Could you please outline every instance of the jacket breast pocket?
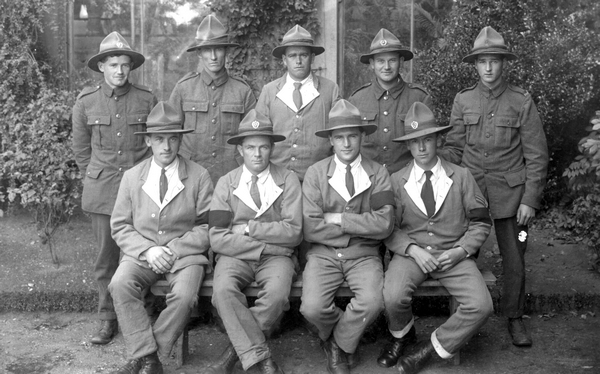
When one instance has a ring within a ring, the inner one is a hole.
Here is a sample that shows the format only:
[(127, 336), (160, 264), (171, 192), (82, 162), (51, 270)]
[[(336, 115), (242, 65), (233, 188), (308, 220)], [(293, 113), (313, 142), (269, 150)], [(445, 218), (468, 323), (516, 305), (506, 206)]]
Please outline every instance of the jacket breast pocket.
[[(378, 113), (374, 111), (364, 111), (366, 112), (361, 112), (361, 115), (362, 123), (366, 125), (369, 124), (377, 124), (377, 119)], [(377, 136), (377, 130), (376, 132), (370, 135), (365, 136), (364, 141), (364, 143), (369, 144), (376, 142)]]
[(129, 132), (128, 137), (128, 141), (130, 145), (136, 149), (146, 147), (144, 137), (145, 136), (135, 135), (136, 132), (143, 132), (146, 128), (147, 114), (127, 114), (127, 123)]
[(114, 140), (110, 125), (111, 123), (111, 117), (108, 115), (89, 115), (87, 118), (87, 125), (92, 127), (92, 147), (97, 147), (100, 149), (110, 149), (114, 143)]
[(494, 122), (496, 142), (496, 146), (503, 147), (509, 147), (512, 143), (517, 141), (518, 134), (520, 123), (517, 116), (505, 116), (499, 115), (495, 117)]
[(220, 108), (221, 114), (222, 131), (222, 135), (233, 135), (237, 133), (239, 125), (244, 114), (244, 105), (240, 103), (230, 103), (226, 104), (221, 104)]
[(474, 145), (477, 143), (480, 131), (481, 131), (479, 124), (480, 120), (480, 114), (463, 114), (463, 124), (465, 128), (466, 143), (470, 145)]
[(208, 109), (209, 105), (208, 101), (184, 101), (182, 105), (185, 117), (185, 129), (194, 129), (195, 133), (199, 134), (206, 133), (207, 129), (210, 124), (210, 120), (208, 117)]

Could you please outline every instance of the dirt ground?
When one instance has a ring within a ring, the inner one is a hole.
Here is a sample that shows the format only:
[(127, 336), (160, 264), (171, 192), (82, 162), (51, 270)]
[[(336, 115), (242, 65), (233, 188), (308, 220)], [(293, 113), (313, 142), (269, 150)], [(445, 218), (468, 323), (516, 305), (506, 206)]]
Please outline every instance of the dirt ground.
[[(528, 324), (534, 339), (534, 347), (527, 349), (514, 347), (510, 342), (503, 317), (495, 314), (462, 352), (462, 361), (459, 366), (437, 359), (424, 373), (540, 373), (600, 373), (600, 352), (599, 348), (600, 322), (599, 314), (600, 275), (591, 270), (587, 261), (588, 253), (579, 246), (564, 239), (551, 230), (532, 229), (526, 258), (528, 277)], [(8, 312), (0, 314), (0, 373), (22, 374), (109, 373), (127, 361), (125, 348), (121, 334), (108, 346), (95, 346), (88, 343), (98, 324), (93, 313), (78, 313)], [(0, 217), (0, 290), (22, 292), (62, 290), (94, 292), (95, 287), (91, 271), (95, 253), (89, 220), (82, 214), (58, 232), (56, 242), (61, 266), (51, 265), (47, 247), (41, 247), (32, 222), (26, 215)], [(270, 341), (274, 357), (287, 374), (325, 373), (325, 357), (318, 344), (318, 339), (300, 324), (291, 323), (280, 336)], [(228, 340), (212, 322), (196, 322), (190, 333), (190, 359), (182, 368), (175, 368), (174, 359), (166, 359), (165, 374), (196, 374), (221, 352)], [(386, 339), (383, 331), (374, 343), (364, 344), (359, 348), (362, 362), (352, 373), (394, 373), (394, 369), (382, 369), (376, 365), (375, 360)], [(501, 260), (493, 235), (482, 250), (478, 262), (480, 268), (492, 270), (498, 278), (498, 286), (502, 285)], [(432, 314), (422, 310), (416, 327), (421, 340), (425, 338), (447, 317)], [(497, 286), (491, 293), (497, 298), (499, 291)], [(243, 373), (239, 365), (234, 372)]]

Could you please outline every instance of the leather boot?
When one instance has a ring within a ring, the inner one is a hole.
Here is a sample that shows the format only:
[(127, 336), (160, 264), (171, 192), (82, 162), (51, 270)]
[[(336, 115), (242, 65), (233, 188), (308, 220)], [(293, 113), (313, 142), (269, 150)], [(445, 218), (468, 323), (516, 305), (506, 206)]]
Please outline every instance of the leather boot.
[(115, 371), (113, 371), (109, 374), (138, 374), (142, 366), (143, 361), (142, 357), (137, 359), (133, 359), (129, 361), (123, 366)]
[(358, 348), (354, 353), (350, 354), (346, 353), (346, 357), (348, 366), (350, 370), (354, 369), (359, 365), (361, 361), (361, 357), (359, 353)]
[(332, 335), (327, 341), (321, 341), (321, 345), (326, 355), (327, 359), (327, 369), (330, 374), (349, 374), (350, 372), (347, 361), (346, 354), (336, 343)]
[(380, 355), (377, 360), (377, 364), (382, 367), (387, 368), (394, 366), (407, 347), (415, 344), (417, 341), (416, 331), (414, 326), (412, 326), (408, 333), (401, 338), (393, 338), (385, 347)]
[(97, 344), (101, 345), (108, 344), (112, 339), (118, 332), (118, 324), (117, 320), (102, 320), (100, 329), (97, 333), (92, 336), (91, 341), (92, 344)]
[(419, 343), (412, 348), (409, 354), (403, 356), (399, 358), (398, 365), (399, 373), (404, 374), (413, 374), (417, 373), (424, 367), (427, 362), (434, 354), (435, 350), (430, 340), (429, 339)]
[(153, 353), (142, 358), (143, 362), (142, 366), (138, 374), (163, 374), (163, 368), (161, 363), (156, 352)]
[(260, 361), (257, 365), (260, 370), (261, 374), (284, 374), (284, 373), (271, 358), (267, 358), (267, 359)]
[(511, 336), (513, 345), (521, 347), (528, 347), (532, 345), (532, 339), (527, 331), (525, 326), (521, 317), (516, 318), (508, 318), (508, 330)]
[(223, 352), (217, 361), (207, 368), (202, 374), (232, 374), (233, 370), (236, 363), (239, 359), (235, 350), (232, 344), (230, 343)]

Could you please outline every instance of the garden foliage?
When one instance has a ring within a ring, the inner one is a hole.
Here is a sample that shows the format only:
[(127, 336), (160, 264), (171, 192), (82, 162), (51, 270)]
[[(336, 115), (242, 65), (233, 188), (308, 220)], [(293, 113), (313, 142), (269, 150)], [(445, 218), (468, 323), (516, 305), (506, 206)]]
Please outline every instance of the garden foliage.
[(0, 136), (0, 201), (4, 207), (19, 205), (32, 212), (37, 223), (42, 243), (49, 244), (53, 262), (58, 265), (58, 259), (52, 245), (52, 236), (59, 225), (70, 217), (80, 197), (80, 175), (74, 163), (70, 143), (70, 116), (75, 94), (56, 85), (57, 80), (50, 81), (52, 70), (47, 62), (37, 60), (34, 53), (39, 33), (43, 32), (42, 20), (51, 8), (52, 0), (29, 0), (25, 2), (15, 2), (4, 0), (2, 7), (2, 34), (0, 52), (0, 95), (3, 103)]

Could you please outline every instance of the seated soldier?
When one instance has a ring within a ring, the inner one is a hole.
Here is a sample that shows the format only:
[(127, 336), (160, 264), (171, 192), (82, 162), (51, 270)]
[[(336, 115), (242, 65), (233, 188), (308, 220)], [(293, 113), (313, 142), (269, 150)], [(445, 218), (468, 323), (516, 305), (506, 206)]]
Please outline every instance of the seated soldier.
[[(394, 254), (386, 272), (383, 293), (389, 329), (393, 337), (392, 343), (387, 347), (378, 359), (378, 364), (387, 368), (397, 363), (400, 373), (417, 373), (435, 353), (445, 359), (452, 357), (482, 326), (493, 311), (492, 300), (484, 280), (476, 264), (474, 257), (488, 236), (491, 228), (491, 221), (486, 202), (471, 173), (466, 169), (444, 161), (437, 156), (437, 148), (441, 140), (440, 134), (449, 130), (451, 126), (437, 127), (433, 113), (424, 103), (415, 102), (408, 111), (405, 123), (405, 135), (393, 141), (405, 141), (415, 161), (392, 175), (396, 204), (396, 216), (394, 232), (384, 243)], [(416, 334), (411, 306), (413, 293), (429, 277), (438, 280), (459, 303), (457, 311), (426, 340), (416, 344)], [(404, 350), (410, 346), (409, 354), (402, 355)]]
[[(182, 130), (182, 120), (177, 111), (168, 104), (161, 102), (149, 113), (146, 130), (135, 135), (144, 135), (146, 144), (152, 148), (153, 156), (124, 173), (111, 219), (112, 235), (124, 254), (109, 287), (128, 353), (132, 359), (113, 374), (156, 374), (164, 373), (158, 355), (167, 356), (178, 337), (183, 331), (198, 300), (198, 292), (205, 273), (203, 266), (209, 262), (204, 255), (209, 248), (208, 229), (208, 210), (213, 188), (209, 173), (202, 166), (178, 156), (182, 135), (193, 130)], [(168, 281), (170, 290), (166, 297), (167, 306), (160, 314), (153, 327), (144, 307), (143, 292), (163, 276)]]
[[(265, 335), (282, 314), (290, 308), (288, 299), (295, 274), (295, 248), (302, 241), (302, 199), (300, 182), (294, 173), (269, 161), (276, 142), (284, 141), (285, 137), (274, 133), (270, 118), (252, 109), (240, 123), (238, 135), (229, 138), (227, 142), (235, 146), (245, 163), (219, 179), (211, 205), (209, 223), (209, 231), (212, 249), (217, 254), (214, 278), (212, 302), (219, 313), (231, 342), (217, 362), (208, 368), (204, 373), (231, 373), (238, 357), (245, 371), (254, 365), (263, 373), (284, 373), (273, 360)], [(261, 287), (255, 305), (249, 309), (243, 289), (254, 281)]]
[[(377, 126), (372, 124), (363, 125), (359, 110), (346, 100), (339, 100), (330, 111), (328, 128), (315, 132), (317, 136), (329, 139), (334, 155), (318, 162), (308, 168), (303, 183), (303, 202), (304, 238), (311, 244), (307, 254), (307, 262), (303, 275), (303, 284), (301, 312), (308, 321), (316, 326), (324, 350), (328, 360), (327, 367), (329, 373), (349, 373), (356, 362), (355, 352), (364, 331), (379, 315), (383, 309), (383, 267), (379, 252), (380, 242), (389, 235), (393, 228), (394, 199), (389, 174), (384, 167), (362, 156), (360, 152), (363, 138), (377, 130)], [(345, 311), (334, 305), (335, 294), (345, 280), (354, 294)]]

